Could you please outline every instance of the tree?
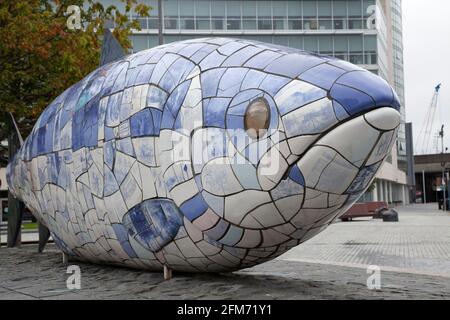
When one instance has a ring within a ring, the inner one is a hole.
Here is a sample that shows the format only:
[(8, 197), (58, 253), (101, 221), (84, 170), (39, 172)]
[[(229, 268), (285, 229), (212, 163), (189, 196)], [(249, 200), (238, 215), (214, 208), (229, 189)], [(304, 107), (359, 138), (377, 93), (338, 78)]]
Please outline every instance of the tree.
[[(93, 0), (5, 0), (0, 3), (0, 141), (4, 140), (7, 134), (6, 117), (8, 112), (12, 112), (18, 122), (19, 129), (24, 137), (29, 134), (37, 118), (49, 103), (70, 86), (98, 67), (103, 33), (107, 23), (114, 22), (113, 34), (127, 51), (132, 47), (129, 37), (133, 29), (141, 30), (138, 21), (129, 19), (131, 13), (143, 17), (148, 16), (151, 8), (134, 0), (121, 0), (125, 6), (122, 13), (113, 5), (106, 7)], [(71, 30), (66, 22), (72, 17), (67, 15), (69, 6), (77, 6), (80, 10), (80, 20), (82, 28)]]

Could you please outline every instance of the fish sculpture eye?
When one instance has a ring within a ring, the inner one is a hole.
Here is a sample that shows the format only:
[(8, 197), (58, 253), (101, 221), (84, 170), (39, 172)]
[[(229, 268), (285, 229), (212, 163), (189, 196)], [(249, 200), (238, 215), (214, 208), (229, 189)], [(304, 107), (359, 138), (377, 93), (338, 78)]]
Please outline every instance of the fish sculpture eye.
[(245, 125), (245, 129), (250, 137), (254, 139), (258, 139), (263, 136), (264, 136), (269, 126), (270, 120), (270, 110), (268, 102), (265, 98), (259, 98), (252, 101), (247, 108), (245, 115), (244, 121)]

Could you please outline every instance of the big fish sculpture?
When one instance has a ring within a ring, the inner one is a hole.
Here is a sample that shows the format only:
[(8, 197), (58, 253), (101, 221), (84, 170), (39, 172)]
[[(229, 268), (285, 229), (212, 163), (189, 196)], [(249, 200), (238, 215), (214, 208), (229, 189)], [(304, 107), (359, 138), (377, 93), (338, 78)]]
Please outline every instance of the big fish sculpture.
[(344, 213), (367, 190), (395, 142), (400, 121), (398, 98), (387, 82), (370, 72), (338, 59), (253, 41), (219, 38), (210, 38), (177, 42), (138, 52), (99, 68), (60, 95), (41, 115), (32, 132), (8, 167), (8, 181), (12, 193), (23, 201), (41, 223), (48, 227), (55, 242), (64, 253), (82, 261), (119, 265), (160, 271), (165, 267), (178, 271), (217, 272), (238, 270), (270, 260), (318, 234)]

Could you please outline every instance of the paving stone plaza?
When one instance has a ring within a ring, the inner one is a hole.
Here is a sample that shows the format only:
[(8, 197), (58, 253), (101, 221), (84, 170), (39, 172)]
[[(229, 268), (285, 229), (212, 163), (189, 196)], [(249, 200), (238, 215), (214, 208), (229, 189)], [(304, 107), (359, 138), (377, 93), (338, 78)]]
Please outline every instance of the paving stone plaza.
[[(193, 299), (409, 299), (450, 299), (450, 215), (436, 210), (437, 205), (417, 205), (399, 209), (400, 223), (384, 223), (378, 220), (361, 219), (348, 223), (336, 223), (316, 237), (273, 261), (234, 273), (215, 274), (186, 274), (174, 273), (173, 279), (164, 282), (162, 274), (119, 268), (84, 264), (70, 261), (69, 265), (79, 265), (81, 273), (81, 289), (68, 290), (66, 284), (68, 277), (67, 266), (62, 264), (60, 252), (51, 244), (43, 254), (38, 254), (35, 244), (12, 249), (0, 248), (0, 299)], [(380, 267), (380, 290), (370, 290), (367, 285), (369, 274), (367, 268), (370, 264)]]

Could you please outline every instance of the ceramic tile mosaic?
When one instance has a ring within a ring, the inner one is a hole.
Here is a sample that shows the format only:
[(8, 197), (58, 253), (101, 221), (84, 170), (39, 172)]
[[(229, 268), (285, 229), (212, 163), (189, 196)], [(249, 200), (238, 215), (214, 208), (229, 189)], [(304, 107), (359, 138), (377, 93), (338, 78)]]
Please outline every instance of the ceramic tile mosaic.
[[(23, 200), (40, 222), (47, 226), (60, 249), (69, 255), (85, 261), (159, 270), (165, 265), (175, 270), (198, 272), (232, 271), (267, 261), (316, 235), (341, 215), (366, 191), (394, 143), (400, 121), (398, 97), (385, 81), (369, 72), (333, 58), (252, 41), (220, 38), (207, 38), (174, 43), (139, 52), (99, 68), (58, 97), (42, 114), (32, 132), (8, 168), (9, 185), (14, 195)], [(253, 126), (263, 130), (251, 134)], [(251, 105), (257, 112), (249, 112)]]

